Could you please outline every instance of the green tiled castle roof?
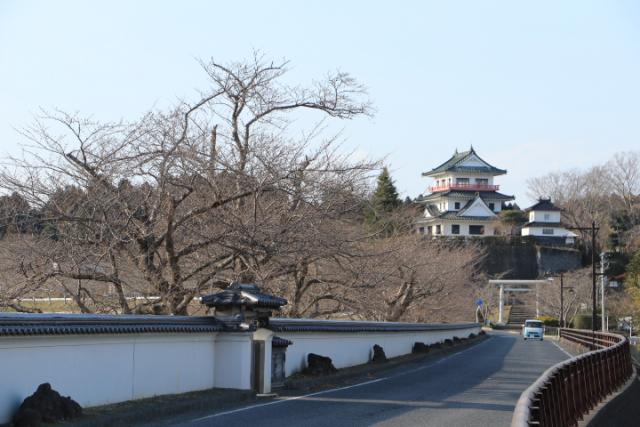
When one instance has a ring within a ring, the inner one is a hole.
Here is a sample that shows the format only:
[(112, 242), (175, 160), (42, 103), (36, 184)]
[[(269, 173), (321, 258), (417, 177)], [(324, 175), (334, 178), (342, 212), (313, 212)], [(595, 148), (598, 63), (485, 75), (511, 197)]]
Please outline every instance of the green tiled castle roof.
[[(474, 172), (489, 173), (496, 175), (506, 174), (508, 172), (502, 169), (496, 168), (480, 158), (474, 150), (472, 146), (470, 150), (460, 153), (456, 151), (450, 159), (428, 172), (424, 172), (422, 176), (430, 176), (444, 172)], [(485, 167), (481, 166), (463, 166), (459, 164), (471, 156), (474, 155), (488, 166)]]
[(516, 197), (493, 191), (475, 191), (471, 190), (467, 191), (461, 190), (447, 190), (440, 192), (434, 193), (415, 200), (418, 203), (425, 203), (439, 199), (444, 196), (451, 197), (458, 197), (467, 199), (469, 198), (473, 198), (477, 192), (483, 200), (502, 200), (506, 201), (515, 199)]

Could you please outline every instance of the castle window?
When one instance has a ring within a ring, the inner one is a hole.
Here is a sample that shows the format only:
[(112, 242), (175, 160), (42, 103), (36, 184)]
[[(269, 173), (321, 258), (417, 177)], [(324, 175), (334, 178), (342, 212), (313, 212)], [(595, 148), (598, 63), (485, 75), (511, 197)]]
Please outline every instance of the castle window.
[(545, 221), (549, 221), (550, 219), (550, 214), (544, 214), (544, 219)]
[(547, 235), (553, 235), (554, 233), (554, 229), (552, 228), (543, 228), (542, 230), (542, 234)]
[(486, 185), (488, 184), (488, 179), (486, 178), (476, 178), (475, 180), (477, 184), (481, 184)]
[(451, 233), (456, 235), (460, 234), (460, 225), (456, 224), (453, 224), (451, 227)]
[(456, 183), (459, 184), (468, 184), (469, 182), (469, 178), (456, 178)]
[(435, 228), (435, 234), (437, 235), (441, 234), (441, 225), (436, 225)]
[(423, 227), (419, 227), (419, 232), (420, 234), (424, 234), (425, 232), (425, 228)]
[(432, 230), (433, 230), (432, 226), (427, 226), (427, 235), (431, 235), (432, 234)]
[(472, 235), (483, 235), (484, 233), (484, 226), (482, 225), (469, 225), (469, 234)]
[(495, 204), (493, 203), (489, 203), (488, 205), (491, 211), (495, 211)]
[(455, 202), (454, 204), (454, 208), (457, 210), (461, 209), (460, 208), (460, 202)]

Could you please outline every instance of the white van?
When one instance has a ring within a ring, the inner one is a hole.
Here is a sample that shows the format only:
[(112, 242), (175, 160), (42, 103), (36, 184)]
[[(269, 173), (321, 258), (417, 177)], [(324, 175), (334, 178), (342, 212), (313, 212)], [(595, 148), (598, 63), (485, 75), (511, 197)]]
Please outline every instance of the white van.
[(542, 341), (544, 336), (544, 325), (542, 321), (536, 320), (526, 320), (523, 327), (523, 336), (524, 340), (531, 339), (538, 339)]

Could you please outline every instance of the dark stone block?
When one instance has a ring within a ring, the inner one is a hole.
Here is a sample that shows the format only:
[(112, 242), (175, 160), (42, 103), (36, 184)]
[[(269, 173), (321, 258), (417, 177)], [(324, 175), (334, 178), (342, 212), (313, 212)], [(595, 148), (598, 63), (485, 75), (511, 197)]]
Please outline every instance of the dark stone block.
[(476, 334), (472, 333), (471, 333), (468, 338), (471, 339), (476, 338)]
[(371, 362), (374, 363), (382, 363), (387, 362), (387, 358), (385, 353), (382, 347), (376, 344), (373, 347), (373, 356)]
[(305, 373), (312, 375), (327, 375), (336, 372), (337, 370), (332, 363), (332, 359), (328, 357), (323, 356), (312, 353), (309, 353), (307, 359), (308, 365), (305, 371)]
[(458, 337), (454, 336), (453, 338), (453, 342), (454, 344), (458, 344), (461, 343), (461, 339)]
[(25, 409), (21, 409), (14, 415), (13, 420), (13, 426), (18, 427), (39, 427), (43, 425), (42, 417), (40, 413), (32, 409), (27, 408)]
[(412, 353), (427, 353), (429, 350), (429, 346), (424, 343), (420, 342), (415, 342), (412, 349)]
[(487, 333), (483, 330), (479, 330), (481, 331), (477, 334), (481, 336), (482, 336), (486, 334)]
[(441, 342), (437, 342), (432, 344), (431, 343), (430, 348), (438, 349), (442, 347), (442, 343)]
[(50, 383), (44, 383), (39, 386), (35, 393), (25, 399), (14, 416), (12, 424), (16, 427), (35, 427), (39, 426), (43, 423), (53, 423), (78, 417), (82, 414), (82, 409), (80, 405), (69, 397), (63, 397), (56, 391), (52, 389)]
[(444, 342), (445, 345), (448, 346), (453, 346), (453, 340), (449, 339), (445, 339)]

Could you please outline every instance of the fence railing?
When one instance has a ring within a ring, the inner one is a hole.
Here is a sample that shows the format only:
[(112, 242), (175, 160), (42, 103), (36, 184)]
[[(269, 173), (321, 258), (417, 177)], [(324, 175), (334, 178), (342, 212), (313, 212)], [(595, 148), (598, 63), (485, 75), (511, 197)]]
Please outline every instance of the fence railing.
[(523, 392), (517, 404), (512, 421), (511, 427), (538, 426), (576, 426), (579, 420), (606, 397), (622, 385), (633, 374), (628, 339), (621, 335), (615, 334), (562, 328), (559, 337), (586, 347), (590, 351), (557, 364), (548, 369), (536, 382)]
[(477, 191), (499, 191), (499, 185), (494, 185), (475, 183), (447, 183), (440, 185), (432, 186), (428, 189), (432, 192), (436, 192), (448, 190), (463, 190), (470, 191), (468, 190)]

